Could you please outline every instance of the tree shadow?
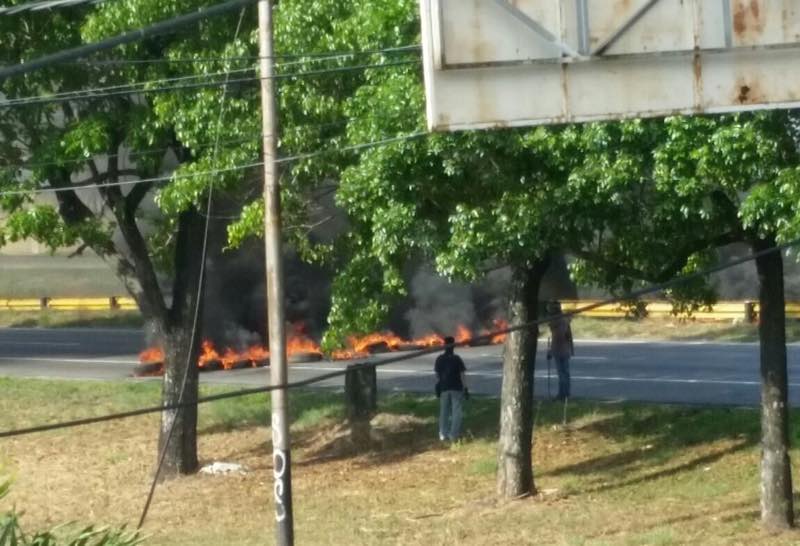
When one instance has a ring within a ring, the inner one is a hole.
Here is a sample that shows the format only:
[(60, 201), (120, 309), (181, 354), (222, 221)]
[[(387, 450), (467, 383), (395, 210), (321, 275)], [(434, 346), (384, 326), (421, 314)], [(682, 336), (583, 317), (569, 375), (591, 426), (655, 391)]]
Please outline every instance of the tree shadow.
[(723, 441), (732, 441), (731, 445), (695, 458), (687, 462), (628, 479), (606, 481), (598, 486), (588, 486), (580, 490), (584, 493), (600, 492), (638, 484), (671, 476), (713, 463), (726, 456), (752, 447), (759, 442), (759, 416), (757, 410), (726, 408), (691, 408), (668, 406), (622, 404), (617, 407), (603, 406), (596, 408), (591, 419), (571, 427), (572, 431), (602, 436), (617, 443), (625, 443), (635, 438), (638, 447), (615, 453), (599, 455), (576, 463), (560, 466), (546, 472), (538, 473), (540, 477), (569, 475), (586, 476), (599, 473), (608, 476), (630, 475), (649, 465), (662, 465), (674, 457), (676, 452), (686, 448)]

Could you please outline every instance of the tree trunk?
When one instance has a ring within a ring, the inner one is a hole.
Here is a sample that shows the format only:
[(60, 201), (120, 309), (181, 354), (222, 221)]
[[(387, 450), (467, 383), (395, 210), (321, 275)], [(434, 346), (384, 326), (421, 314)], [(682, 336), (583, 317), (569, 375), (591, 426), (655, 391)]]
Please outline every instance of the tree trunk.
[[(537, 326), (510, 333), (506, 339), (503, 361), (503, 378), (501, 398), (500, 433), (498, 445), (498, 463), (497, 486), (498, 495), (505, 498), (517, 498), (535, 493), (535, 488), (532, 464), (533, 400), (535, 359), (539, 332)], [(508, 314), (509, 323), (514, 326), (538, 319), (538, 295), (541, 282), (550, 259), (537, 261), (532, 267), (514, 268), (510, 291)]]
[[(781, 253), (777, 251), (760, 257), (756, 261), (760, 285), (759, 290), (760, 313), (759, 320), (761, 388), (762, 461), (761, 466), (761, 523), (767, 530), (792, 528), (794, 522), (791, 468), (789, 456), (789, 432), (787, 362), (785, 331), (785, 311), (783, 265)], [(774, 239), (756, 241), (752, 247), (757, 251), (764, 250), (775, 246)]]
[(199, 376), (197, 364), (200, 342), (199, 322), (195, 323), (195, 312), (199, 315), (201, 302), (200, 291), (204, 227), (202, 219), (196, 211), (192, 210), (182, 214), (179, 223), (175, 254), (176, 259), (173, 292), (173, 300), (164, 334), (165, 370), (162, 392), (162, 403), (166, 405), (181, 402), (189, 405), (179, 409), (163, 411), (159, 442), (159, 454), (163, 450), (174, 421), (174, 430), (167, 446), (162, 469), (161, 480), (195, 472), (198, 466), (196, 433), (197, 421), (197, 405)]

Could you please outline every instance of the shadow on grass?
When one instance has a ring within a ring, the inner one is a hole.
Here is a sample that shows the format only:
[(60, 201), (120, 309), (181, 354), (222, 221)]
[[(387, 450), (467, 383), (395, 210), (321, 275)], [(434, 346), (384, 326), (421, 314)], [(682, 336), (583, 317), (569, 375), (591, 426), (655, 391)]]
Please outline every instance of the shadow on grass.
[[(605, 474), (604, 482), (596, 486), (590, 484), (580, 489), (580, 493), (595, 493), (644, 483), (680, 474), (715, 462), (726, 456), (751, 448), (759, 442), (759, 414), (756, 410), (724, 408), (688, 408), (667, 406), (622, 404), (618, 406), (596, 406), (591, 418), (582, 424), (579, 420), (572, 430), (605, 437), (623, 446), (632, 440), (637, 447), (616, 453), (604, 454), (580, 462), (559, 467), (539, 475), (548, 476)], [(631, 476), (648, 467), (667, 463), (682, 449), (723, 440), (733, 441), (731, 445), (674, 466), (639, 475), (633, 478), (613, 479), (614, 476)]]
[(691, 513), (635, 524), (632, 529), (629, 522), (617, 528), (605, 529), (600, 533), (589, 535), (582, 537), (589, 540), (602, 539), (607, 539), (611, 536), (622, 534), (643, 533), (664, 527), (689, 523), (698, 520), (708, 520), (714, 517), (717, 521), (726, 522), (741, 520), (757, 521), (759, 514), (757, 510), (752, 510), (752, 506), (758, 502), (757, 500), (743, 500), (712, 509), (705, 509), (697, 506)]
[[(580, 493), (597, 492), (635, 485), (687, 472), (756, 445), (760, 436), (759, 412), (751, 409), (705, 408), (622, 403), (577, 402), (569, 405), (570, 426), (562, 427), (563, 405), (536, 401), (534, 443), (538, 431), (554, 427), (566, 434), (583, 434), (604, 438), (619, 446), (636, 446), (617, 453), (607, 453), (540, 473), (536, 477), (572, 475), (584, 478)], [(419, 396), (407, 394), (380, 394), (377, 414), (373, 420), (371, 441), (359, 446), (353, 442), (345, 419), (343, 393), (331, 390), (294, 391), (290, 401), (293, 444), (303, 455), (297, 458), (297, 465), (309, 465), (336, 460), (357, 459), (359, 465), (381, 465), (401, 461), (425, 451), (447, 449), (437, 438), (438, 400), (432, 396)], [(222, 432), (249, 426), (268, 426), (270, 415), (268, 400), (260, 396), (220, 402), (204, 409), (201, 420), (201, 432), (206, 433)], [(465, 407), (464, 436), (467, 442), (474, 440), (495, 441), (497, 437), (500, 405), (496, 398), (473, 397)], [(717, 442), (727, 440), (730, 444), (665, 468), (684, 448)], [(798, 412), (792, 412), (793, 430), (798, 431)], [(589, 480), (589, 475), (603, 474), (596, 480)]]

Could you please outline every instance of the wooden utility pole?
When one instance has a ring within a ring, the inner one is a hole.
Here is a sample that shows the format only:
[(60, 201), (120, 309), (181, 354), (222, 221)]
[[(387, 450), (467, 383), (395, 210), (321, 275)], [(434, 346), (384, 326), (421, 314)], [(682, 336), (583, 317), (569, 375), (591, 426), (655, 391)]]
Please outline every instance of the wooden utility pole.
[[(269, 328), (270, 371), (271, 385), (285, 385), (288, 379), (284, 311), (282, 236), (279, 178), (276, 165), (277, 153), (278, 129), (273, 73), (273, 37), (272, 0), (259, 0), (258, 7), (260, 67), (261, 86), (264, 177), (267, 313)], [(273, 497), (275, 509), (277, 545), (282, 546), (293, 546), (293, 513), (291, 487), (291, 466), (287, 390), (282, 388), (271, 392), (271, 421), (273, 448)]]

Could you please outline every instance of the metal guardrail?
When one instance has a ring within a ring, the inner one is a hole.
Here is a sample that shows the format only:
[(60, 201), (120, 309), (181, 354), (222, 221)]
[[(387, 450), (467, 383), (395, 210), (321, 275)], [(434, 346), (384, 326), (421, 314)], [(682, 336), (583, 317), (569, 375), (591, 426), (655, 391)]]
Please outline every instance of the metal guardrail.
[[(83, 298), (18, 298), (0, 299), (0, 310), (33, 311), (41, 310), (72, 311), (138, 310), (135, 299), (129, 297), (113, 296), (111, 297)], [(692, 317), (700, 320), (719, 321), (740, 319), (745, 322), (753, 322), (757, 319), (759, 308), (758, 302), (748, 301), (729, 301), (716, 303), (710, 310), (700, 310), (693, 313)], [(585, 316), (600, 318), (623, 318), (630, 314), (630, 308), (619, 304), (608, 304), (584, 313)], [(659, 301), (644, 302), (647, 316), (657, 318), (672, 317), (672, 306), (669, 302)], [(564, 300), (562, 304), (563, 311), (571, 311), (594, 303), (601, 300)], [(800, 319), (800, 302), (786, 302), (786, 318)]]
[(139, 310), (134, 298), (113, 296), (102, 298), (56, 298), (44, 297), (40, 298), (0, 299), (0, 310), (25, 311), (50, 310), (61, 311), (96, 311), (119, 310)]
[[(754, 301), (728, 301), (718, 303), (712, 306), (710, 310), (703, 309), (692, 313), (692, 317), (698, 320), (718, 321), (735, 320), (740, 320), (744, 322), (756, 322), (759, 311), (759, 303)], [(619, 304), (608, 304), (584, 313), (584, 316), (604, 318), (623, 318), (630, 315), (630, 308)], [(673, 317), (673, 306), (668, 302), (658, 301), (644, 302), (647, 317), (660, 318)], [(786, 302), (786, 317), (793, 319), (800, 319), (800, 302)], [(569, 311), (600, 300), (583, 300), (579, 301), (562, 301), (562, 307), (564, 311)]]

